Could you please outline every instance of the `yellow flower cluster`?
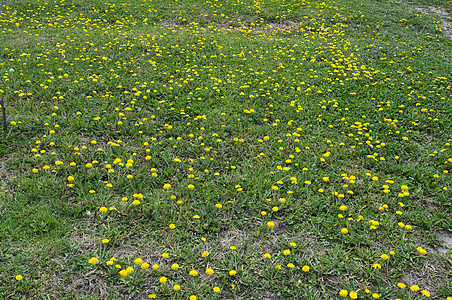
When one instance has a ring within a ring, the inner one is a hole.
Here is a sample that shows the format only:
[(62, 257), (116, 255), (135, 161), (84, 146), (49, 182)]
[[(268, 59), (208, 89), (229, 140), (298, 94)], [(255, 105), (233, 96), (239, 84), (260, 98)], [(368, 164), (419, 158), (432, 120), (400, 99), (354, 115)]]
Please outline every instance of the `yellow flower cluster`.
[[(48, 0), (25, 4), (15, 0), (1, 5), (0, 32), (5, 36), (0, 55), (0, 96), (11, 100), (11, 133), (25, 133), (27, 147), (17, 184), (18, 194), (46, 200), (59, 213), (85, 216), (98, 230), (96, 256), (86, 260), (95, 272), (109, 272), (124, 286), (152, 278), (158, 287), (150, 297), (198, 298), (190, 288), (203, 284), (202, 276), (211, 276), (205, 293), (225, 293), (224, 297), (235, 297), (249, 274), (245, 257), (250, 257), (262, 278), (283, 277), (290, 280), (300, 272), (306, 280), (324, 276), (319, 260), (309, 259), (308, 248), (314, 244), (319, 256), (328, 257), (330, 244), (345, 251), (333, 259), (349, 262), (362, 261), (372, 276), (383, 277), (397, 263), (403, 266), (402, 244), (419, 261), (435, 254), (422, 248), (416, 238), (419, 222), (413, 215), (426, 193), (442, 204), (450, 198), (450, 136), (443, 137), (450, 127), (442, 104), (450, 95), (450, 79), (434, 72), (417, 73), (416, 56), (426, 54), (422, 46), (411, 47), (412, 41), (393, 41), (394, 47), (374, 31), (364, 13), (337, 2), (240, 0), (206, 1), (92, 1), (88, 8), (79, 1)], [(154, 264), (137, 257), (132, 263), (104, 257), (132, 239), (151, 239), (166, 251)], [(361, 291), (340, 290), (339, 297), (357, 299)], [(351, 31), (352, 27), (375, 42), (362, 44)], [(238, 228), (246, 228), (247, 234), (232, 232), (232, 242), (222, 242), (223, 236)], [(430, 293), (413, 284), (408, 290), (430, 297)], [(305, 230), (317, 236), (301, 239), (298, 230)], [(217, 240), (197, 239), (200, 234), (214, 236)], [(246, 248), (248, 234), (257, 239)], [(358, 253), (355, 244), (370, 248)], [(377, 300), (381, 294), (363, 291)], [(377, 29), (384, 24), (376, 20)]]

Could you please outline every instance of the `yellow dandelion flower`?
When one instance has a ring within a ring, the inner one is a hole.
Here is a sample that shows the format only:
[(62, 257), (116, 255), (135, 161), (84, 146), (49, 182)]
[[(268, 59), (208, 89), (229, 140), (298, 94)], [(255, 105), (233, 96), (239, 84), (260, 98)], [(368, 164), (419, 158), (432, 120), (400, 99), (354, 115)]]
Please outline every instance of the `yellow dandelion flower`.
[(421, 247), (417, 247), (418, 252), (423, 255), (427, 253), (427, 251)]
[(348, 295), (348, 291), (346, 290), (341, 290), (339, 293), (339, 294), (341, 297), (346, 298)]
[(420, 290), (420, 287), (417, 285), (413, 285), (409, 288), (411, 289), (409, 290), (416, 291)]
[(91, 264), (97, 264), (99, 260), (97, 259), (99, 258), (93, 257), (89, 260), (90, 265)]
[(151, 266), (149, 264), (145, 262), (145, 264), (144, 262), (141, 266), (142, 269), (147, 269)]
[(214, 270), (210, 268), (209, 268), (207, 269), (206, 270), (206, 274), (211, 275), (214, 273)]
[(428, 291), (424, 290), (421, 291), (421, 292), (423, 296), (428, 297), (430, 297), (430, 293)]

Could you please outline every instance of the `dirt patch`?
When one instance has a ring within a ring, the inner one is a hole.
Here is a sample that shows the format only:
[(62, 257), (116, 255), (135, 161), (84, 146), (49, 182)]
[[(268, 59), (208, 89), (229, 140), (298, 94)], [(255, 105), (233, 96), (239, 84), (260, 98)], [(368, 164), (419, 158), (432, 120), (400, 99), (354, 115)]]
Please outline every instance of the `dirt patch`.
[[(58, 294), (62, 291), (66, 294), (76, 295), (77, 297), (84, 298), (94, 297), (98, 299), (105, 299), (108, 295), (108, 283), (98, 275), (95, 270), (87, 272), (79, 272), (72, 274), (69, 278), (59, 272), (54, 273), (52, 277), (48, 280), (47, 288), (52, 291), (52, 295), (58, 297), (63, 295)], [(69, 261), (80, 255), (85, 255), (97, 248), (99, 243), (91, 233), (93, 227), (89, 220), (88, 220), (84, 227), (75, 227), (71, 234), (70, 238), (78, 247), (74, 252), (72, 257), (59, 256), (53, 260), (62, 270), (66, 268)]]
[[(79, 246), (78, 249), (82, 254), (88, 253), (90, 251), (94, 250), (98, 248), (99, 242), (94, 238), (92, 234), (91, 234), (85, 230), (83, 230), (80, 228), (74, 228), (74, 229), (71, 233), (71, 240), (72, 240)], [(91, 222), (87, 221), (86, 227), (91, 227), (89, 223)]]
[(452, 22), (443, 21), (441, 25), (443, 29), (443, 34), (447, 37), (451, 39), (452, 39)]
[(113, 257), (127, 261), (132, 261), (137, 258), (141, 258), (145, 262), (149, 263), (151, 265), (155, 264), (164, 266), (165, 262), (162, 256), (163, 251), (156, 245), (152, 245), (148, 240), (148, 246), (144, 247), (143, 246), (129, 245), (123, 245), (116, 247), (113, 251)]
[(425, 15), (434, 15), (440, 18), (441, 20), (441, 24), (442, 32), (445, 37), (450, 38), (452, 39), (452, 17), (448, 12), (446, 9), (440, 7), (434, 6), (429, 6), (425, 8), (420, 8), (416, 7), (415, 6), (414, 11), (421, 13)]
[(442, 246), (436, 248), (435, 250), (440, 253), (445, 254), (446, 254), (450, 251), (452, 251), (452, 232), (445, 230), (441, 230), (436, 232), (439, 238), (442, 243)]
[(168, 27), (174, 29), (178, 27), (178, 25), (177, 20), (166, 20), (161, 23), (161, 24), (163, 27), (167, 27), (168, 29)]
[[(86, 272), (77, 272), (68, 277), (58, 271), (48, 280), (47, 287), (51, 294), (58, 298), (64, 297), (58, 293), (63, 290), (66, 296), (68, 293), (81, 299), (117, 299), (111, 294), (112, 290), (108, 288), (108, 283), (104, 278), (100, 276), (102, 272), (96, 269)], [(125, 261), (124, 267), (133, 266), (132, 261), (137, 258), (141, 258), (145, 262), (152, 264), (164, 265), (165, 262), (162, 256), (162, 251), (155, 244), (148, 241), (140, 240), (134, 240), (134, 244), (123, 244), (114, 248), (111, 255), (117, 259)], [(78, 246), (73, 255), (73, 257), (85, 256), (89, 253), (99, 248), (100, 240), (91, 232), (95, 232), (95, 228), (88, 219), (83, 226), (76, 227), (72, 232), (70, 238)], [(122, 293), (120, 299), (142, 299), (153, 293), (155, 286), (151, 281), (139, 292)], [(61, 256), (53, 260), (62, 268), (67, 267), (67, 263), (71, 258)]]
[(218, 234), (219, 238), (219, 243), (222, 250), (226, 250), (230, 248), (232, 246), (240, 246), (250, 238), (243, 232), (237, 229), (232, 229), (224, 231)]
[(404, 275), (399, 280), (409, 286), (413, 285), (417, 285), (422, 288), (430, 292), (434, 297), (438, 290), (447, 278), (448, 274), (447, 270), (441, 263), (441, 262), (434, 258), (432, 258), (424, 263), (423, 267), (416, 270), (412, 269), (406, 270)]
[(304, 232), (290, 233), (290, 226), (286, 224), (281, 224), (275, 221), (272, 221), (275, 223), (274, 232), (276, 234), (272, 234), (263, 241), (261, 245), (262, 251), (272, 253), (280, 247), (282, 241), (286, 241), (289, 242), (293, 241), (297, 243), (297, 248), (302, 248), (304, 253), (303, 255), (309, 259), (314, 259), (326, 253), (329, 248), (320, 244), (322, 243), (315, 237), (309, 234), (309, 232)]
[(444, 9), (440, 7), (430, 6), (428, 6), (428, 11), (432, 12), (437, 15), (443, 18), (450, 18), (450, 16), (448, 12)]
[[(5, 164), (11, 159), (9, 158), (4, 158), (4, 159), (0, 161), (0, 179), (1, 177), (0, 184), (0, 216), (2, 216), (4, 212), (6, 207), (13, 201), (14, 201), (14, 196), (15, 194), (11, 191), (10, 187), (10, 183), (13, 179), (15, 174), (11, 172), (10, 172), (6, 169)], [(10, 194), (10, 197), (6, 196)]]
[(450, 18), (450, 14), (444, 9), (440, 7), (430, 6), (422, 8), (420, 7), (415, 7), (410, 10), (426, 15), (436, 15), (441, 18)]
[(8, 187), (8, 183), (18, 174), (13, 174), (12, 172), (8, 172), (5, 166), (5, 164), (11, 159), (8, 157), (4, 157), (0, 162), (0, 178), (2, 178), (2, 180), (0, 180), (0, 190), (2, 190), (6, 192), (10, 192), (9, 188)]
[(81, 272), (70, 277), (69, 280), (63, 281), (58, 276), (54, 276), (52, 282), (52, 286), (56, 287), (62, 290), (69, 291), (75, 294), (79, 297), (83, 298), (90, 297), (94, 297), (98, 299), (105, 299), (108, 294), (108, 288), (107, 283), (103, 280), (97, 275), (93, 273), (82, 274)]
[(328, 285), (333, 287), (338, 290), (340, 290), (342, 286), (343, 283), (342, 282), (337, 276), (333, 275), (325, 275), (327, 276), (322, 276), (320, 279)]
[(259, 297), (258, 299), (261, 300), (278, 300), (280, 299), (276, 294), (269, 291), (258, 291)]
[(286, 21), (288, 22), (278, 23), (270, 23), (268, 24), (269, 28), (270, 26), (275, 30), (289, 31), (292, 30), (299, 30), (301, 27), (299, 23), (291, 21)]
[(422, 208), (423, 210), (423, 214), (430, 217), (432, 217), (441, 209), (433, 202), (433, 198), (428, 195), (423, 197), (422, 196), (423, 200), (417, 197), (413, 197), (412, 199), (413, 203)]
[(301, 26), (300, 23), (299, 23), (292, 21), (286, 21), (288, 22), (276, 23), (269, 23), (264, 26), (258, 26), (254, 29), (258, 32), (279, 32), (277, 31), (283, 32), (287, 32), (296, 31), (300, 30)]
[(273, 220), (274, 225), (273, 229), (272, 229), (275, 234), (280, 235), (286, 233), (286, 232), (290, 227), (286, 224), (279, 222), (275, 220)]

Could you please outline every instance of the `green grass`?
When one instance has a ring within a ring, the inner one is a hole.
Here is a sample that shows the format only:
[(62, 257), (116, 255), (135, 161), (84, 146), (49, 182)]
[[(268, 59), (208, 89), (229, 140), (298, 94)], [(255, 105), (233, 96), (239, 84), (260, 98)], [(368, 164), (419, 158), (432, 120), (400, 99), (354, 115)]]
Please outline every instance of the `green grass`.
[(89, 1), (16, 1), (8, 0), (0, 5), (0, 75), (0, 96), (6, 100), (8, 128), (0, 140), (0, 283), (0, 299), (136, 299), (140, 298), (201, 299), (341, 299), (340, 292), (356, 292), (359, 299), (424, 299), (427, 290), (433, 299), (452, 298), (451, 253), (443, 241), (452, 231), (451, 159), (451, 44), (445, 24), (452, 19), (452, 1), (319, 1), (253, 0)]

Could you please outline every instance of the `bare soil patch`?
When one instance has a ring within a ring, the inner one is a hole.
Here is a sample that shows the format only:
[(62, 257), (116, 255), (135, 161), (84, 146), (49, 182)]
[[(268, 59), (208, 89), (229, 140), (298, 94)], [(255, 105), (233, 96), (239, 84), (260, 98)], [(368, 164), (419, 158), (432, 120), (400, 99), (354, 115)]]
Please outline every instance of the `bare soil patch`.
[(269, 291), (258, 291), (259, 297), (258, 299), (261, 300), (278, 300), (280, 299), (276, 294)]
[(414, 7), (414, 11), (419, 12), (425, 15), (434, 15), (440, 18), (441, 20), (440, 27), (441, 25), (442, 31), (444, 36), (452, 39), (452, 17), (446, 9), (440, 7), (434, 6), (429, 6), (425, 8)]
[(446, 254), (450, 251), (452, 251), (452, 232), (451, 232), (447, 230), (439, 230), (441, 231), (437, 231), (436, 233), (441, 241), (442, 241), (442, 246), (436, 248), (435, 250), (442, 254)]
[(404, 275), (400, 279), (400, 281), (405, 283), (410, 286), (413, 285), (417, 285), (430, 292), (433, 298), (436, 299), (437, 292), (443, 282), (447, 277), (448, 271), (441, 263), (437, 258), (433, 258), (426, 261), (421, 269), (416, 270), (412, 269), (406, 270)]
[(290, 30), (299, 30), (301, 27), (299, 23), (292, 21), (286, 21), (288, 22), (278, 23), (269, 23), (268, 25), (277, 30), (289, 31)]

